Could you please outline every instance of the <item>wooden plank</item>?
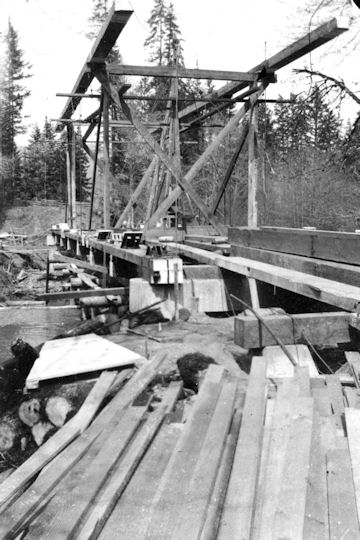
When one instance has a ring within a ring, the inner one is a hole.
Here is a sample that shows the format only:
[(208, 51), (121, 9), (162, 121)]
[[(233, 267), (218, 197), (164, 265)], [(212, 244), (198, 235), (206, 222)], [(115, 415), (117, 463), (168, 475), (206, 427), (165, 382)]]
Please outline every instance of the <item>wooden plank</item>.
[(313, 423), (313, 402), (312, 398), (298, 398), (294, 400), (294, 414), (291, 424), (289, 438), (281, 481), (273, 532), (273, 538), (290, 538), (296, 540), (303, 540), (303, 534), (307, 487), (309, 475), (310, 454)]
[(360, 296), (360, 288), (326, 279), (316, 277), (300, 272), (277, 267), (272, 265), (238, 257), (227, 257), (215, 254), (180, 244), (175, 243), (171, 245), (177, 249), (179, 253), (183, 254), (194, 260), (207, 264), (213, 263), (222, 268), (249, 277), (253, 277), (258, 280), (317, 300), (338, 307), (347, 311), (353, 311), (357, 306)]
[(202, 530), (210, 500), (222, 454), (225, 444), (231, 422), (237, 382), (224, 383), (224, 384), (209, 426), (199, 457), (184, 498), (180, 503), (178, 509), (178, 518), (172, 538), (178, 540), (182, 540), (185, 538), (198, 538)]
[(341, 431), (344, 435), (344, 415), (345, 409), (341, 383), (339, 377), (336, 375), (326, 375), (326, 387), (329, 394), (332, 409), (334, 416), (337, 429)]
[(99, 496), (93, 501), (91, 510), (83, 526), (80, 526), (79, 531), (75, 537), (79, 540), (87, 540), (97, 538), (118, 499), (132, 476), (136, 468), (160, 427), (165, 417), (173, 408), (178, 398), (182, 385), (178, 383), (172, 383), (166, 391), (161, 404), (156, 410), (149, 415), (145, 424), (132, 442), (131, 447), (116, 468), (112, 476), (102, 490)]
[[(93, 73), (89, 72), (87, 63), (92, 61), (95, 58), (105, 60), (115, 44), (119, 36), (132, 14), (132, 11), (119, 10), (120, 2), (116, 0), (110, 9), (84, 65), (81, 70), (76, 82), (71, 93), (85, 93), (90, 85), (94, 77)], [(61, 119), (69, 119), (77, 107), (81, 99), (79, 96), (74, 98), (69, 98), (60, 116)], [(62, 131), (63, 124), (58, 124), (55, 131)]]
[(254, 516), (253, 535), (253, 540), (261, 540), (272, 539), (272, 532), (275, 518), (276, 506), (280, 488), (283, 469), (293, 413), (293, 399), (299, 395), (299, 389), (294, 380), (295, 379), (285, 379), (281, 385), (277, 393), (272, 420), (270, 427), (269, 440), (269, 447), (262, 483), (257, 496)]
[(353, 351), (346, 351), (345, 354), (346, 359), (351, 368), (352, 374), (353, 374), (356, 386), (358, 389), (360, 386), (360, 356), (359, 352)]
[(314, 426), (311, 447), (309, 477), (307, 489), (303, 538), (310, 540), (329, 540), (328, 506), (327, 487), (326, 452), (335, 447), (335, 441), (336, 433), (334, 427), (329, 418), (321, 418), (319, 412), (316, 411), (316, 405), (315, 403)]
[(354, 483), (356, 504), (357, 508), (358, 516), (360, 516), (360, 410), (353, 408), (346, 408), (345, 413), (346, 427), (349, 447), (351, 462), (353, 482)]
[(148, 450), (123, 494), (120, 498), (99, 536), (99, 540), (112, 540), (117, 537), (123, 540), (132, 540), (143, 537), (151, 517), (151, 504), (153, 499), (162, 474), (166, 467), (170, 459), (172, 453), (181, 433), (183, 425), (179, 423), (172, 423), (163, 426)]
[(115, 344), (106, 339), (95, 334), (88, 334), (49, 341), (44, 344), (26, 379), (26, 387), (29, 389), (37, 388), (41, 382), (77, 375), (128, 366), (132, 366), (143, 362), (145, 358), (138, 354), (120, 345)]
[(173, 532), (177, 519), (178, 504), (183, 498), (195, 467), (210, 423), (212, 414), (215, 408), (221, 389), (221, 380), (225, 371), (220, 366), (210, 365), (193, 408), (185, 425), (184, 430), (176, 446), (171, 459), (164, 473), (153, 502), (152, 517), (144, 538), (157, 540), (170, 538)]
[(360, 409), (360, 392), (358, 389), (344, 386), (343, 391), (344, 392), (347, 405), (349, 407), (357, 409)]
[(295, 384), (297, 384), (299, 389), (299, 397), (311, 397), (311, 388), (310, 383), (309, 370), (307, 366), (296, 366), (295, 369), (294, 376)]
[(256, 229), (234, 228), (229, 228), (229, 243), (242, 245), (255, 248), (303, 256), (330, 261), (336, 261), (341, 263), (360, 264), (359, 245), (360, 247), (360, 235), (356, 233), (313, 230), (278, 228), (260, 228)]
[[(118, 395), (103, 409), (93, 422), (90, 427), (86, 429), (82, 435), (72, 443), (45, 467), (37, 478), (19, 499), (12, 503), (6, 511), (1, 513), (0, 532), (1, 538), (13, 538), (23, 530), (30, 522), (33, 517), (38, 513), (38, 509), (44, 505), (51, 495), (52, 491), (60, 482), (65, 476), (79, 461), (88, 451), (91, 446), (91, 452), (97, 451), (94, 447), (96, 444), (98, 449), (102, 446), (99, 440), (99, 434), (103, 432), (104, 437), (111, 434), (114, 428), (120, 420), (119, 411), (117, 405)], [(116, 379), (117, 386), (127, 378), (131, 374), (131, 370), (124, 370)]]
[(123, 414), (119, 422), (113, 429), (112, 433), (102, 439), (101, 448), (95, 456), (91, 454), (76, 465), (59, 485), (50, 500), (37, 519), (29, 526), (27, 534), (29, 539), (37, 539), (46, 531), (47, 537), (55, 539), (74, 537), (77, 525), (113, 468), (123, 453), (146, 414), (147, 407), (130, 407)]
[(231, 242), (231, 255), (245, 258), (282, 267), (290, 270), (294, 270), (331, 280), (338, 281), (356, 286), (360, 286), (360, 268), (358, 266), (308, 257), (255, 248), (252, 247), (240, 246)]
[[(294, 367), (288, 358), (279, 346), (270, 346), (263, 349), (263, 356), (267, 362), (267, 377), (272, 379), (275, 378), (275, 379), (294, 376)], [(319, 377), (318, 371), (313, 360), (310, 352), (307, 346), (303, 345), (287, 345), (286, 347), (297, 361), (300, 367), (307, 367), (309, 371), (310, 377)]]
[[(147, 387), (159, 370), (166, 357), (164, 353), (160, 351), (152, 356), (150, 360), (140, 368), (125, 386), (100, 413), (87, 431), (92, 433), (88, 435), (96, 437), (104, 430), (104, 426), (109, 426), (110, 432), (114, 424), (114, 414), (115, 416), (115, 426), (119, 418), (119, 412), (126, 407)], [(67, 471), (72, 459), (76, 460), (78, 456), (77, 449), (74, 456), (71, 449), (70, 458), (67, 452), (63, 453), (50, 463), (51, 475), (49, 471), (42, 479), (40, 475), (35, 484), (38, 488), (36, 491), (34, 498), (29, 493), (30, 501), (20, 507), (24, 518), (31, 516), (34, 511), (38, 508), (38, 503), (42, 501), (48, 495), (52, 488), (56, 483)], [(124, 380), (129, 374), (130, 370), (124, 370), (124, 377), (118, 376), (115, 381)], [(14, 522), (11, 517), (10, 524), (15, 526)], [(80, 451), (83, 445), (80, 442)], [(37, 484), (40, 480), (40, 485)]]
[(219, 540), (234, 539), (240, 530), (243, 539), (250, 538), (257, 479), (259, 470), (266, 396), (266, 361), (260, 358), (252, 363), (241, 427), (231, 475), (220, 524), (218, 535)]
[(104, 372), (100, 377), (76, 415), (58, 431), (46, 442), (4, 482), (0, 486), (0, 507), (4, 508), (11, 500), (18, 491), (23, 487), (48, 463), (57, 455), (88, 426), (95, 415), (116, 376), (116, 372)]
[[(79, 259), (72, 257), (66, 256), (59, 252), (55, 252), (53, 256), (53, 261), (61, 261), (69, 264), (74, 265), (80, 269), (84, 269), (98, 274), (102, 274), (106, 271), (106, 267), (101, 265), (94, 264), (90, 264), (89, 262)], [(77, 240), (80, 242), (80, 239)]]
[(203, 528), (201, 533), (200, 540), (209, 540), (215, 538), (219, 524), (219, 522), (226, 494), (228, 483), (230, 476), (242, 419), (243, 409), (245, 398), (245, 388), (240, 388), (236, 400), (234, 414), (230, 430), (222, 457), (213, 491), (211, 497)]
[(360, 536), (356, 503), (350, 457), (348, 447), (341, 449), (329, 450), (327, 453), (327, 481), (328, 493), (329, 515), (329, 536), (330, 540), (341, 540), (345, 538), (351, 540), (359, 540)]
[(114, 287), (110, 288), (102, 289), (103, 288), (85, 290), (73, 291), (67, 291), (48, 293), (41, 294), (37, 296), (37, 299), (50, 301), (53, 300), (57, 300), (74, 299), (92, 297), (104, 297), (113, 295), (118, 296), (125, 299), (128, 298), (129, 291), (129, 287)]
[[(333, 416), (333, 412), (331, 407), (330, 394), (328, 391), (327, 387), (324, 386), (323, 388), (312, 388), (312, 395), (314, 399), (315, 407), (316, 411), (318, 412), (321, 417), (325, 417), (332, 418), (332, 420), (335, 420)], [(335, 422), (334, 425), (335, 427)]]
[(114, 63), (107, 64), (107, 69), (110, 74), (138, 76), (142, 76), (174, 78), (209, 79), (218, 80), (241, 81), (249, 83), (256, 81), (258, 77), (255, 73), (232, 71), (227, 71), (203, 69), (189, 69), (179, 66), (158, 66), (130, 65)]

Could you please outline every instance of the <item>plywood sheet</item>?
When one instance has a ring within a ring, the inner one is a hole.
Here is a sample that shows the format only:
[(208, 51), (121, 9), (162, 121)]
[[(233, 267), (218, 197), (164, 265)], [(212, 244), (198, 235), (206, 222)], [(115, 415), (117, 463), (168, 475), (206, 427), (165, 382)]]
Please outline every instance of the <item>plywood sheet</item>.
[(47, 380), (92, 372), (140, 363), (145, 359), (142, 356), (120, 345), (117, 345), (95, 334), (86, 335), (67, 338), (46, 342), (43, 347), (39, 357), (35, 362), (26, 380), (26, 388), (33, 389), (38, 387), (40, 381)]

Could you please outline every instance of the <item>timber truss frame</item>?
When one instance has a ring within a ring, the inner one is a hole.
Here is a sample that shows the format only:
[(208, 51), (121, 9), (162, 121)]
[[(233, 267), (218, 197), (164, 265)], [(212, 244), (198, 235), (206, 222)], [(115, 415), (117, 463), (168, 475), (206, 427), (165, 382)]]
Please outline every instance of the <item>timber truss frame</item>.
[[(184, 192), (206, 221), (221, 235), (226, 234), (226, 228), (220, 221), (216, 213), (244, 144), (248, 138), (249, 151), (248, 226), (257, 227), (257, 182), (259, 153), (257, 139), (257, 105), (268, 85), (276, 81), (276, 71), (338, 36), (347, 29), (338, 26), (335, 18), (331, 20), (293, 43), (270, 58), (246, 72), (238, 72), (183, 68), (178, 66), (128, 66), (106, 62), (109, 54), (133, 12), (119, 9), (115, 1), (71, 92), (57, 124), (57, 131), (61, 131), (65, 125), (68, 131), (68, 187), (70, 225), (75, 227), (75, 174), (73, 144), (74, 133), (72, 116), (95, 77), (101, 84), (101, 106), (81, 123), (89, 123), (88, 127), (81, 139), (82, 146), (94, 163), (93, 184), (94, 188), (97, 167), (104, 175), (104, 227), (110, 227), (110, 183), (114, 181), (110, 168), (110, 145), (109, 132), (110, 126), (119, 125), (133, 126), (153, 152), (154, 156), (137, 187), (131, 195), (115, 226), (119, 226), (130, 214), (143, 190), (151, 185), (145, 228), (154, 227)], [(130, 85), (124, 84), (120, 87), (113, 82), (115, 76), (146, 76), (171, 78), (172, 82), (168, 102), (169, 106), (164, 123), (152, 128), (142, 122), (130, 102), (143, 97), (127, 95)], [(184, 175), (181, 170), (180, 145), (180, 133), (199, 125), (208, 118), (234, 104), (244, 102), (215, 137), (203, 153)], [(192, 184), (197, 175), (230, 133), (240, 125), (238, 144), (211, 208), (204, 204)], [(177, 84), (179, 78), (226, 80), (230, 81), (211, 95), (177, 111), (178, 95)], [(167, 171), (167, 190), (161, 203), (156, 182), (160, 165)], [(111, 106), (128, 119), (126, 123), (109, 121), (109, 110)], [(96, 127), (97, 132), (95, 153), (91, 149), (86, 141)], [(103, 158), (98, 158), (101, 120), (103, 118)], [(249, 122), (242, 121), (249, 112)], [(166, 140), (168, 144), (168, 151), (164, 151)], [(170, 177), (175, 187), (171, 187)]]

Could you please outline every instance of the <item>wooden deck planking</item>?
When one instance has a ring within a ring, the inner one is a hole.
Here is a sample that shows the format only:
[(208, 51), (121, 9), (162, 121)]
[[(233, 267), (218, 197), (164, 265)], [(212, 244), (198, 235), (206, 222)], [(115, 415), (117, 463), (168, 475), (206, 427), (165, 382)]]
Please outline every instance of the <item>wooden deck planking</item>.
[(172, 538), (174, 540), (182, 540), (185, 538), (199, 538), (204, 524), (212, 492), (216, 479), (217, 472), (228, 434), (233, 412), (234, 403), (236, 391), (237, 382), (224, 382), (223, 386), (199, 455), (198, 460), (187, 489), (186, 489), (184, 498), (180, 503), (178, 509), (178, 518)]
[(339, 377), (336, 375), (326, 375), (326, 386), (332, 409), (336, 425), (337, 428), (342, 435), (344, 435), (344, 413), (345, 411), (344, 398), (342, 390), (342, 386)]
[(355, 494), (358, 516), (360, 516), (360, 409), (346, 408), (345, 411), (346, 427), (349, 447), (351, 462), (353, 481), (355, 489)]
[(110, 472), (115, 465), (139, 426), (147, 410), (147, 407), (131, 407), (125, 411), (119, 422), (106, 437), (101, 437), (101, 445), (95, 445), (80, 463), (73, 468), (56, 489), (55, 493), (38, 518), (28, 527), (27, 538), (40, 538), (46, 528), (46, 537), (54, 539), (61, 539), (70, 537), (76, 529), (78, 523)]
[(280, 486), (273, 531), (273, 539), (290, 538), (293, 540), (303, 540), (307, 487), (309, 475), (310, 454), (313, 425), (313, 398), (296, 398), (294, 401), (294, 414), (291, 421), (289, 437)]
[(277, 500), (279, 493), (289, 435), (289, 430), (293, 412), (293, 400), (299, 393), (299, 388), (294, 379), (284, 379), (278, 390), (274, 405), (272, 420), (269, 431), (269, 445), (267, 459), (266, 459), (261, 487), (258, 491), (254, 515), (253, 540), (271, 540), (272, 536), (272, 532), (275, 516)]
[(130, 482), (115, 507), (99, 536), (99, 540), (112, 540), (117, 537), (123, 540), (132, 540), (143, 536), (151, 518), (151, 506), (159, 482), (162, 474), (168, 463), (175, 446), (180, 436), (183, 426), (182, 424), (173, 423), (163, 426), (148, 450)]
[(184, 430), (176, 446), (170, 461), (165, 471), (154, 499), (151, 521), (144, 537), (148, 539), (167, 539), (172, 536), (178, 515), (178, 506), (184, 497), (199, 456), (221, 389), (221, 382), (224, 372), (220, 366), (210, 365), (208, 371), (199, 391), (198, 398), (185, 425)]
[(342, 449), (329, 450), (327, 453), (327, 481), (329, 512), (329, 536), (330, 540), (359, 540), (360, 536), (360, 532), (352, 473), (350, 457), (348, 448), (344, 446)]
[(137, 467), (163, 422), (166, 416), (173, 408), (178, 398), (181, 389), (183, 384), (174, 382), (170, 384), (165, 393), (161, 403), (154, 411), (148, 414), (146, 421), (135, 437), (123, 458), (115, 467), (112, 474), (95, 499), (92, 501), (88, 514), (81, 524), (79, 519), (79, 527), (72, 531), (78, 540), (88, 540), (97, 538), (100, 533), (120, 496), (133, 475)]
[(252, 363), (240, 432), (222, 515), (218, 535), (218, 540), (233, 539), (237, 531), (241, 531), (243, 539), (250, 538), (253, 515), (253, 507), (255, 498), (260, 462), (266, 399), (266, 360), (260, 357)]
[(238, 389), (238, 394), (236, 399), (231, 427), (225, 446), (211, 498), (202, 531), (201, 530), (200, 540), (210, 540), (215, 538), (218, 527), (227, 489), (228, 483), (230, 476), (242, 419), (243, 408), (245, 399), (245, 393), (243, 389)]

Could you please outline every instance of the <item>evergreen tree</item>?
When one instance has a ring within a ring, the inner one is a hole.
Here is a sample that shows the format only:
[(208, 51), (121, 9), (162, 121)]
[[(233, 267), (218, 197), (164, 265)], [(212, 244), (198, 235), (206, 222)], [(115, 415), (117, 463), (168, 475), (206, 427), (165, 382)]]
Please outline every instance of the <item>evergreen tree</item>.
[[(23, 151), (22, 160), (22, 171), (21, 180), (17, 186), (17, 193), (20, 198), (30, 200), (35, 198), (48, 200), (53, 199), (65, 202), (67, 194), (66, 149), (66, 137), (63, 135), (58, 141), (55, 137), (55, 133), (50, 123), (46, 118), (42, 131), (38, 126), (34, 127), (27, 146)], [(88, 163), (86, 155), (77, 139), (75, 152), (76, 160), (76, 178), (77, 200), (86, 200), (89, 190), (89, 180), (87, 176)]]
[(3, 60), (0, 67), (1, 78), (0, 79), (0, 118), (1, 132), (0, 147), (3, 164), (6, 163), (6, 168), (2, 167), (2, 176), (3, 190), (6, 201), (10, 202), (14, 198), (16, 182), (19, 183), (19, 156), (17, 151), (15, 139), (17, 134), (25, 132), (22, 126), (22, 111), (25, 98), (29, 96), (30, 92), (24, 85), (24, 81), (30, 77), (29, 71), (30, 65), (25, 61), (23, 52), (19, 46), (17, 33), (9, 19), (8, 28), (4, 38), (4, 46), (5, 50)]
[[(167, 6), (164, 0), (154, 0), (154, 5), (148, 20), (150, 31), (148, 38), (144, 41), (144, 47), (149, 51), (148, 60), (153, 63), (160, 66), (175, 65), (183, 66), (184, 62), (181, 33), (177, 20), (173, 4)], [(163, 78), (143, 78), (140, 85), (139, 91), (145, 95), (152, 95), (160, 100), (152, 103), (147, 109), (151, 112), (163, 112), (166, 107), (166, 99), (169, 95), (171, 83), (171, 79)], [(179, 97), (184, 97), (186, 94), (186, 84), (181, 79), (179, 82)]]

